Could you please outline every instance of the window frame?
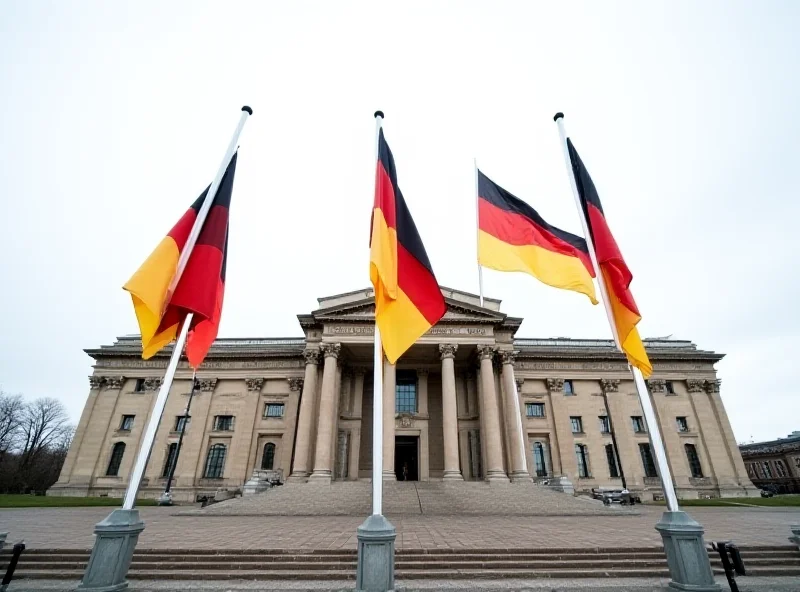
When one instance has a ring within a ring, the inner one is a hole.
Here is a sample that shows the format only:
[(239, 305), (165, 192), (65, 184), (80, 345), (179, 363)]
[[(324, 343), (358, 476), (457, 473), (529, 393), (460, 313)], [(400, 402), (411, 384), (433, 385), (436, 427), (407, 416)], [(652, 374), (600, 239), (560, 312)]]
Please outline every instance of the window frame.
[(414, 414), (418, 413), (419, 399), (418, 387), (419, 385), (418, 376), (416, 370), (397, 370), (395, 377), (395, 413), (401, 413)]
[[(573, 434), (584, 434), (582, 420), (582, 416), (570, 416), (571, 429)], [(576, 425), (578, 429), (576, 431)]]
[(659, 476), (651, 448), (649, 443), (639, 443), (640, 459), (641, 459), (645, 478), (656, 478)]
[(608, 415), (602, 415), (598, 417), (600, 428), (600, 434), (611, 434), (611, 425), (610, 420)]
[(563, 385), (562, 389), (565, 396), (574, 396), (576, 395), (574, 387), (574, 383), (572, 379), (565, 379)]
[(667, 380), (666, 382), (665, 380), (665, 391), (667, 395), (675, 395), (676, 393), (674, 387), (674, 381)]
[(591, 478), (591, 473), (588, 455), (588, 448), (587, 444), (577, 443), (575, 445), (575, 450), (578, 473), (578, 478)]
[(621, 474), (617, 456), (613, 445), (614, 444), (610, 443), (605, 445), (605, 449), (606, 457), (608, 463), (609, 473), (609, 477), (615, 479), (620, 478), (620, 474)]
[(142, 378), (136, 378), (135, 381), (133, 393), (141, 393), (145, 392), (145, 387), (144, 387), (146, 379)]
[(762, 470), (765, 479), (771, 479), (773, 478), (772, 471), (769, 461), (763, 461), (762, 464)]
[(191, 416), (180, 415), (175, 417), (174, 429), (171, 431), (177, 432), (181, 432), (181, 423), (185, 424), (184, 433), (188, 428), (190, 424), (191, 420)]
[[(545, 404), (540, 402), (526, 402), (525, 407), (526, 417), (531, 418), (542, 418), (546, 417)], [(541, 410), (541, 414), (533, 414), (529, 412), (532, 408), (536, 408)]]
[(643, 416), (631, 416), (631, 421), (633, 430), (635, 434), (647, 434), (647, 428), (646, 423)]
[(126, 448), (126, 444), (123, 442), (117, 442), (112, 446), (112, 450), (111, 454), (105, 475), (109, 477), (119, 477), (119, 472)]
[(174, 461), (175, 456), (177, 453), (177, 443), (173, 442), (168, 444), (167, 448), (167, 452), (162, 473), (162, 478), (168, 478), (171, 465)]
[[(264, 419), (283, 419), (285, 415), (285, 403), (279, 402), (265, 402), (263, 416)], [(278, 415), (270, 414), (269, 411), (271, 407), (280, 408), (280, 414)]]
[(208, 449), (203, 474), (203, 479), (223, 479), (225, 462), (227, 454), (227, 445), (218, 442), (211, 445)]
[(688, 418), (684, 416), (676, 416), (676, 425), (679, 433), (686, 433), (690, 432), (688, 421)]
[[(123, 414), (120, 424), (119, 431), (125, 431), (130, 432), (133, 428), (135, 420), (135, 415), (131, 414)], [(129, 419), (130, 427), (125, 427)]]
[[(214, 420), (213, 431), (226, 432), (230, 432), (234, 431), (235, 421), (235, 415), (218, 415), (214, 416)], [(220, 422), (222, 418), (229, 418), (229, 422), (227, 427), (220, 427)]]
[(548, 472), (546, 454), (544, 444), (538, 441), (535, 441), (532, 448), (534, 465), (534, 470), (537, 477), (548, 477)]
[[(274, 470), (277, 447), (275, 443), (271, 442), (266, 442), (262, 448), (261, 470)], [(268, 467), (264, 465), (269, 457), (270, 462)], [(268, 456), (268, 450), (271, 454), (271, 456)]]
[(786, 468), (782, 460), (776, 460), (774, 462), (777, 475), (777, 478), (783, 478), (787, 477)]
[(704, 476), (702, 466), (697, 448), (693, 443), (685, 443), (684, 448), (690, 470), (691, 478), (703, 478)]

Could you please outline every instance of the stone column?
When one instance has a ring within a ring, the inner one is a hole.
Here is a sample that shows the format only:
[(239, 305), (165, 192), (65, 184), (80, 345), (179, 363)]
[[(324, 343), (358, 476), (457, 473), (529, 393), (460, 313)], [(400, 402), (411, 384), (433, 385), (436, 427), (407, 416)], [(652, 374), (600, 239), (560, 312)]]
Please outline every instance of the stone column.
[(513, 366), (515, 359), (514, 352), (503, 351), (501, 355), (502, 367), (502, 382), (505, 399), (506, 427), (508, 431), (511, 463), (510, 475), (512, 482), (522, 482), (531, 481), (531, 477), (527, 470), (525, 454), (525, 447), (519, 399)]
[(383, 480), (396, 480), (396, 476), (394, 468), (395, 434), (396, 396), (396, 366), (384, 360), (383, 408)]
[[(349, 462), (348, 478), (352, 480), (358, 480), (359, 476), (359, 467), (361, 436), (361, 431), (364, 421), (362, 415), (363, 392), (365, 371), (362, 369), (356, 368), (354, 372), (354, 383), (352, 407), (352, 416), (359, 421), (358, 426), (351, 431), (350, 455)], [(371, 417), (366, 419), (371, 422)]]
[(490, 346), (483, 346), (478, 348), (480, 363), (481, 384), (482, 388), (481, 412), (485, 419), (484, 423), (486, 430), (485, 438), (486, 454), (485, 471), (487, 480), (491, 482), (508, 482), (508, 478), (503, 468), (502, 447), (497, 396), (496, 392), (492, 359), (494, 355), (494, 349)]
[(428, 405), (428, 381), (429, 371), (426, 369), (421, 369), (417, 371), (418, 385), (418, 414), (427, 419), (429, 414)]
[(330, 484), (331, 478), (331, 447), (333, 427), (333, 416), (335, 405), (337, 366), (337, 360), (341, 350), (341, 345), (337, 343), (323, 343), (320, 348), (324, 356), (324, 365), (322, 385), (318, 417), (319, 417), (316, 441), (316, 450), (313, 472), (308, 481)]
[[(574, 487), (569, 478), (570, 475), (577, 477), (577, 463), (574, 446), (574, 438), (572, 434), (569, 418), (569, 412), (565, 409), (563, 387), (564, 389), (564, 378), (547, 378), (546, 383), (551, 405), (555, 442), (551, 449), (557, 453), (561, 475), (553, 478), (550, 483), (555, 483), (554, 488), (569, 494), (574, 493)], [(551, 458), (555, 456), (551, 452)]]
[(458, 435), (458, 425), (454, 357), (458, 346), (454, 344), (440, 344), (439, 349), (442, 362), (442, 395), (443, 417), (444, 463), (443, 480), (463, 480), (459, 464)]
[(307, 481), (309, 474), (309, 457), (316, 393), (317, 378), (319, 358), (319, 350), (313, 349), (308, 349), (303, 352), (305, 360), (305, 375), (301, 397), (299, 418), (298, 419), (294, 461), (291, 474), (288, 481), (298, 481), (303, 482)]

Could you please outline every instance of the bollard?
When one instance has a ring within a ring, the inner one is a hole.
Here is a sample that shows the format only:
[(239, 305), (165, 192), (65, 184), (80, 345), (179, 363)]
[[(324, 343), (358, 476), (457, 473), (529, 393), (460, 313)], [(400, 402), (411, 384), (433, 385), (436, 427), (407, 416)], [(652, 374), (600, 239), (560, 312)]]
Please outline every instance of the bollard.
[(746, 570), (738, 547), (729, 541), (712, 542), (712, 549), (718, 552), (731, 590), (731, 592), (739, 592), (738, 586), (735, 580), (735, 575), (739, 575), (746, 576)]
[(25, 543), (21, 542), (14, 545), (12, 553), (12, 557), (10, 561), (4, 577), (0, 585), (0, 592), (4, 592), (7, 590), (8, 586), (12, 579), (20, 556), (25, 549)]

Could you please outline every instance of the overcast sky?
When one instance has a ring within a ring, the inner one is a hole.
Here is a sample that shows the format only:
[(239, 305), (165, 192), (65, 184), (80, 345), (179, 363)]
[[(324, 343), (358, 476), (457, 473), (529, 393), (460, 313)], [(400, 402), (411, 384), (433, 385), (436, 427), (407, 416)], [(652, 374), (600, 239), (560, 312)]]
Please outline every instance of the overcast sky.
[[(317, 297), (368, 287), (368, 239), (374, 175), (374, 110), (386, 111), (385, 132), (396, 159), (400, 183), (441, 285), (476, 292), (473, 156), (490, 177), (531, 204), (552, 224), (581, 233), (552, 114), (563, 110), (567, 129), (597, 185), (611, 227), (634, 275), (632, 289), (643, 316), (643, 336), (673, 336), (728, 355), (718, 366), (725, 401), (738, 441), (776, 438), (800, 427), (800, 395), (793, 356), (800, 334), (797, 306), (800, 203), (797, 192), (800, 87), (798, 83), (800, 2), (435, 2), (411, 3), (135, 1), (5, 1), (0, 4), (0, 311), (0, 384), (4, 391), (62, 398), (76, 423), (88, 392), (91, 361), (81, 349), (111, 343), (116, 336), (138, 331), (129, 297), (120, 287), (213, 177), (244, 103), (255, 109), (243, 132), (232, 205), (227, 292), (220, 336), (301, 336), (295, 315), (315, 309)], [(525, 319), (518, 336), (609, 338), (606, 315), (581, 295), (547, 287), (524, 275), (485, 271), (486, 294), (503, 299), (504, 312)]]

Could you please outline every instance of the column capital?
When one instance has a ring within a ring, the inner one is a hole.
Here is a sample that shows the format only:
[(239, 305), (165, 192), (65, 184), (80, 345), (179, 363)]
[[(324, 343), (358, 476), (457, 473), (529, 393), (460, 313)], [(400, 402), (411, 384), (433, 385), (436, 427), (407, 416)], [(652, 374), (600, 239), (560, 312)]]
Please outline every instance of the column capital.
[(651, 393), (659, 393), (666, 392), (666, 380), (660, 379), (650, 379), (646, 381), (646, 382), (649, 389)]
[(290, 391), (299, 391), (302, 389), (304, 381), (302, 378), (288, 378), (287, 380), (289, 384)]
[(99, 389), (102, 385), (104, 380), (102, 376), (89, 376), (88, 379), (89, 379), (90, 389)]
[(704, 392), (705, 388), (705, 381), (701, 379), (686, 379), (687, 386), (687, 390), (691, 393)]
[(705, 384), (705, 388), (707, 393), (711, 394), (715, 393), (719, 393), (720, 391), (721, 380), (717, 379), (712, 380), (707, 380)]
[(125, 377), (121, 376), (108, 376), (102, 377), (103, 383), (107, 389), (120, 389), (125, 381)]
[(478, 346), (477, 349), (478, 355), (480, 360), (492, 360), (495, 354), (495, 350), (493, 346)]
[(248, 391), (260, 392), (266, 379), (262, 378), (247, 378), (245, 380)]
[(161, 386), (163, 382), (163, 378), (155, 377), (145, 378), (143, 387), (145, 391), (154, 391), (158, 390)]
[(419, 369), (416, 371), (418, 376), (420, 377), (424, 376), (425, 377), (429, 376), (430, 370), (426, 368), (421, 368), (423, 369)]
[(546, 384), (549, 392), (559, 392), (563, 391), (564, 385), (564, 378), (546, 378)]
[(329, 358), (329, 357), (337, 359), (339, 358), (341, 351), (341, 343), (324, 343), (319, 347), (325, 358)]
[(458, 346), (457, 344), (439, 344), (440, 359), (444, 360), (445, 358), (454, 359)]
[(198, 379), (197, 383), (199, 387), (202, 391), (211, 392), (213, 391), (217, 383), (218, 378), (211, 378), (209, 379)]
[(619, 379), (601, 379), (600, 382), (601, 389), (603, 393), (607, 393), (618, 392), (620, 381)]
[(513, 365), (515, 362), (516, 356), (518, 352), (514, 351), (508, 351), (504, 350), (499, 352), (502, 365), (507, 365), (505, 364)]
[(316, 349), (306, 349), (302, 352), (304, 357), (306, 365), (316, 365), (319, 363), (320, 351)]

